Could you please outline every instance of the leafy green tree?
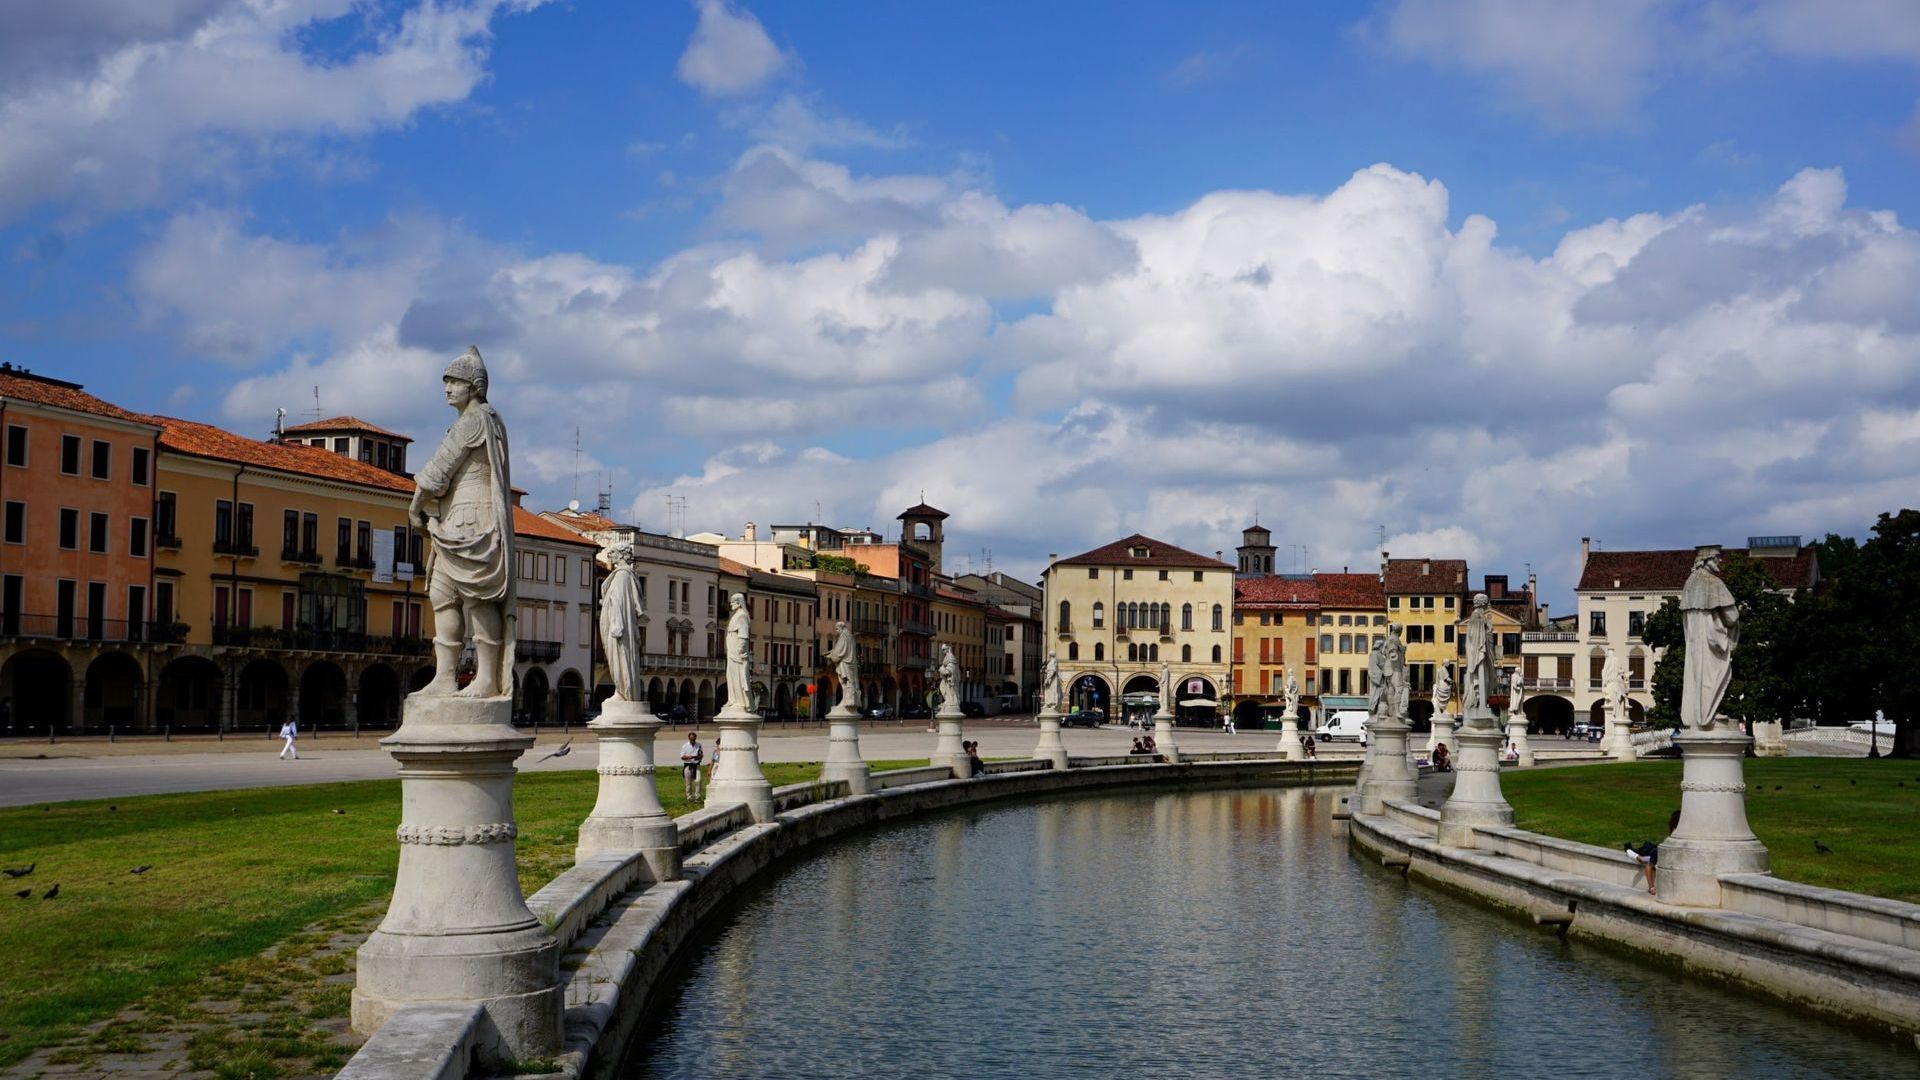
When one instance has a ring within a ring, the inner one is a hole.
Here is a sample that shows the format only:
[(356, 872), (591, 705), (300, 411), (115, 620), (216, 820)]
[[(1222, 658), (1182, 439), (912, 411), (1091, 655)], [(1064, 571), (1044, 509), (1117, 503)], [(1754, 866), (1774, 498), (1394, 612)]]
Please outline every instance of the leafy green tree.
[(1873, 529), (1874, 536), (1859, 548), (1857, 559), (1838, 573), (1833, 586), (1836, 630), (1844, 634), (1842, 643), (1852, 647), (1861, 685), (1870, 689), (1872, 704), (1895, 723), (1892, 756), (1902, 758), (1920, 756), (1920, 665), (1915, 662), (1920, 653), (1920, 510), (1904, 509), (1895, 514), (1882, 514)]
[(857, 562), (853, 557), (816, 553), (812, 559), (816, 569), (849, 576), (864, 576), (870, 572), (869, 565)]
[(1658, 727), (1678, 728), (1680, 724), (1680, 704), (1683, 682), (1683, 668), (1685, 653), (1683, 627), (1677, 598), (1670, 597), (1646, 619), (1641, 638), (1651, 648), (1664, 651), (1653, 673), (1651, 689), (1653, 705), (1648, 714), (1649, 724)]

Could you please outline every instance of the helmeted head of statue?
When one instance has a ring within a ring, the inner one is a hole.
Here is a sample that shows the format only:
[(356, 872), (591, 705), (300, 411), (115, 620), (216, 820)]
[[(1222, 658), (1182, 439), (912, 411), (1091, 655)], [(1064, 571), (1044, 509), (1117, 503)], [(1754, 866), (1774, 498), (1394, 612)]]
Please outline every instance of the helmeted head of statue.
[(487, 401), (488, 376), (484, 363), (477, 347), (469, 346), (465, 352), (451, 361), (444, 373), (444, 378), (461, 380), (472, 386), (474, 397), (481, 402)]

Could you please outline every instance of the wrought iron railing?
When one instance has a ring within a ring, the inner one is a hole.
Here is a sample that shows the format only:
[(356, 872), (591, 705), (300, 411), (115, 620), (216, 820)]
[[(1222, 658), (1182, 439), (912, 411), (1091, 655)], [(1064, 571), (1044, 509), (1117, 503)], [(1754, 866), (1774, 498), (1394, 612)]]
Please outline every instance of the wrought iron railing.
[(560, 641), (517, 639), (515, 645), (517, 662), (552, 663), (560, 658), (564, 643)]
[(183, 624), (142, 620), (117, 620), (73, 615), (0, 612), (0, 638), (22, 638), (93, 642), (169, 644), (183, 640), (187, 627)]
[(221, 646), (296, 651), (347, 652), (392, 655), (421, 655), (427, 651), (428, 641), (418, 637), (373, 635), (358, 631), (340, 630), (285, 629), (266, 627), (215, 626), (212, 635), (214, 644)]

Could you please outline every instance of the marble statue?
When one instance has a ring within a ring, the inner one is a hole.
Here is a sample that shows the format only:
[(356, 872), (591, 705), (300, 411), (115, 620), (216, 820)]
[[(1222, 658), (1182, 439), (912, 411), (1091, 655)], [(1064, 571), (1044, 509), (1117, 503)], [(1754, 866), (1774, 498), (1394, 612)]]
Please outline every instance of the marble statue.
[(1464, 634), (1463, 713), (1468, 717), (1490, 715), (1489, 701), (1494, 689), (1499, 669), (1498, 663), (1499, 647), (1490, 616), (1489, 599), (1485, 593), (1478, 593), (1473, 597), (1471, 613), (1465, 623)]
[(1159, 684), (1160, 706), (1160, 713), (1164, 715), (1172, 715), (1173, 707), (1173, 693), (1169, 665), (1164, 661), (1161, 668)]
[(644, 610), (638, 579), (633, 571), (635, 553), (631, 542), (621, 541), (605, 549), (601, 558), (611, 569), (601, 593), (600, 630), (608, 668), (617, 700), (636, 702), (645, 699), (642, 669), (641, 622)]
[(1058, 712), (1063, 698), (1059, 665), (1054, 653), (1050, 650), (1041, 675), (1042, 711)]
[(1614, 649), (1609, 647), (1603, 664), (1602, 679), (1602, 692), (1612, 716), (1619, 723), (1624, 724), (1628, 722), (1628, 687), (1625, 666)]
[(857, 648), (854, 636), (846, 621), (837, 621), (835, 642), (825, 655), (825, 659), (834, 665), (841, 685), (841, 707), (858, 711), (863, 705), (862, 690), (859, 673)]
[(949, 709), (958, 710), (961, 701), (959, 687), (963, 674), (958, 661), (949, 645), (943, 643), (937, 668), (938, 676), (938, 687), (941, 698), (941, 706), (943, 710)]
[(1522, 670), (1516, 668), (1511, 674), (1508, 693), (1508, 714), (1513, 715), (1524, 715), (1523, 705), (1525, 698), (1525, 680)]
[(1453, 688), (1450, 671), (1446, 664), (1438, 664), (1435, 679), (1432, 689), (1431, 696), (1435, 719), (1444, 721), (1447, 714), (1447, 708), (1453, 697)]
[(1689, 730), (1712, 731), (1731, 681), (1732, 655), (1738, 643), (1738, 607), (1728, 588), (1718, 575), (1718, 553), (1710, 550), (1700, 552), (1684, 585), (1680, 601), (1685, 647), (1681, 709), (1682, 725)]
[(1369, 715), (1374, 721), (1398, 719), (1406, 707), (1408, 688), (1404, 645), (1400, 637), (1400, 629), (1397, 623), (1388, 625), (1386, 634), (1376, 639), (1369, 656), (1368, 667), (1369, 689)]
[(1299, 704), (1300, 694), (1299, 684), (1290, 667), (1288, 667), (1284, 695), (1284, 708), (1286, 717), (1296, 717)]
[[(514, 627), (516, 592), (508, 446), (503, 421), (487, 400), (488, 376), (478, 349), (471, 347), (448, 365), (443, 377), (445, 398), (459, 414), (430, 459), (415, 476), (416, 488), (408, 513), (415, 527), (425, 529), (432, 541), (427, 564), (427, 594), (434, 613), (435, 677), (417, 693), (428, 696), (500, 697), (512, 694), (515, 654)], [(476, 670), (469, 687), (457, 691), (457, 671), (465, 637), (470, 632), (475, 644)]]
[(727, 626), (725, 643), (727, 699), (726, 707), (729, 711), (750, 712), (752, 704), (750, 690), (752, 658), (751, 635), (751, 618), (744, 595), (737, 592), (730, 596), (730, 615)]

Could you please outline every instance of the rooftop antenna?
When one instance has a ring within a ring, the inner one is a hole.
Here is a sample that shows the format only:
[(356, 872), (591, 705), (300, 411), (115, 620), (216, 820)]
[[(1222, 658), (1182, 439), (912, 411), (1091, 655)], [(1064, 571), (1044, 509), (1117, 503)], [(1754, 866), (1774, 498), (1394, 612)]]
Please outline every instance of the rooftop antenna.
[(597, 512), (604, 517), (610, 515), (612, 490), (610, 485), (605, 482), (606, 478), (604, 473), (600, 474), (601, 483), (598, 488), (597, 497)]
[(581, 447), (580, 434), (580, 429), (576, 424), (573, 454), (572, 498), (577, 504), (578, 496), (578, 485), (580, 470)]
[(314, 403), (311, 412), (313, 418), (316, 422), (323, 418), (324, 414), (321, 404), (320, 389), (317, 385), (313, 385), (312, 390)]
[(285, 422), (287, 412), (285, 408), (281, 407), (276, 409), (276, 419), (274, 429), (276, 437), (284, 436)]
[(668, 494), (664, 496), (667, 505), (668, 527), (668, 534), (675, 537), (680, 537), (684, 535), (687, 503), (687, 497)]
[(1382, 550), (1386, 549), (1386, 529), (1383, 523), (1376, 526), (1378, 541), (1378, 548)]

